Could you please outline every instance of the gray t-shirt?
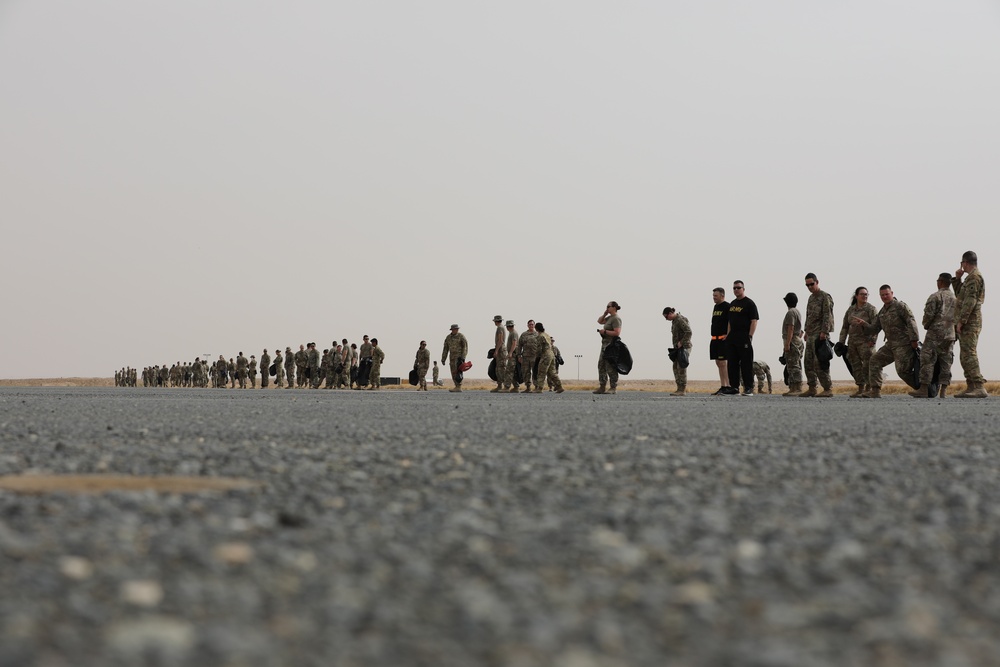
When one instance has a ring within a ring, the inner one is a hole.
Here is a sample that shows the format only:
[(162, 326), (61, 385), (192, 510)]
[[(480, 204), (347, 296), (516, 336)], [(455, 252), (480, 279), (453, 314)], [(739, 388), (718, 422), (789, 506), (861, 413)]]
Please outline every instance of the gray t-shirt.
[[(608, 316), (603, 326), (604, 331), (613, 331), (622, 327), (622, 319), (617, 314)], [(606, 335), (602, 337), (602, 349), (606, 348), (611, 342), (612, 338)]]

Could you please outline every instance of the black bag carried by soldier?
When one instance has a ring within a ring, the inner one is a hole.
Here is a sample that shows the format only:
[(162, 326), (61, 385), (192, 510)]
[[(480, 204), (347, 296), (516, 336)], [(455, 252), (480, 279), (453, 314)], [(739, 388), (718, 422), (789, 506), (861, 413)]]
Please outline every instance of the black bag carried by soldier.
[(677, 357), (677, 361), (678, 365), (682, 368), (686, 368), (690, 365), (689, 352), (686, 348), (678, 348)]
[(359, 386), (366, 386), (368, 383), (372, 362), (371, 358), (366, 357), (360, 361), (358, 368), (356, 383)]
[(271, 364), (269, 367), (268, 371), (270, 376), (275, 376), (276, 374), (276, 364)]
[(411, 386), (415, 386), (419, 383), (418, 372), (415, 366), (409, 373), (408, 381)]
[(831, 361), (834, 355), (834, 345), (827, 339), (820, 339), (818, 337), (815, 346), (815, 351), (820, 368), (824, 371), (829, 371)]
[(494, 359), (495, 355), (495, 348), (490, 348), (488, 352), (487, 357), (489, 359)]
[(836, 355), (842, 357), (849, 372), (853, 378), (854, 373), (852, 364), (848, 356), (848, 346), (841, 342), (834, 345), (834, 351)]
[(677, 355), (678, 349), (674, 347), (668, 348), (668, 359), (672, 362), (677, 362)]
[(920, 356), (922, 344), (918, 342), (917, 348), (912, 351), (911, 364), (913, 377), (915, 384), (907, 383), (915, 389), (919, 387), (920, 383), (920, 370), (921, 366), (920, 361)]
[(563, 358), (560, 353), (555, 356), (555, 358), (556, 364), (561, 366), (565, 363)]
[(491, 354), (491, 361), (488, 368), (488, 375), (491, 380), (497, 381), (497, 375), (496, 370), (497, 362), (495, 358), (494, 359)]
[(603, 350), (603, 357), (606, 362), (616, 367), (619, 373), (623, 375), (628, 375), (632, 368), (633, 363), (631, 355), (627, 347), (620, 337), (615, 337), (607, 347)]
[(521, 363), (518, 359), (515, 364), (514, 381), (518, 384), (523, 382), (522, 368)]

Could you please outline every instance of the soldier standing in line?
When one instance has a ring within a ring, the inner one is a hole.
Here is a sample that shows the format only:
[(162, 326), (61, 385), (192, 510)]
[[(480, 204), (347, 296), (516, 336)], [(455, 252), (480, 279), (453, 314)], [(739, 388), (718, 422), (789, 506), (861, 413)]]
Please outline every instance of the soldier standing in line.
[(319, 387), (321, 359), (321, 353), (316, 347), (315, 341), (308, 344), (306, 352), (306, 377), (308, 382), (305, 387), (315, 389)]
[(563, 393), (564, 389), (559, 378), (553, 369), (556, 365), (551, 338), (545, 331), (544, 325), (540, 322), (535, 324), (535, 328), (538, 345), (538, 376), (536, 380), (535, 393), (542, 393), (543, 389), (542, 385), (546, 381), (555, 388), (556, 393)]
[(236, 365), (237, 380), (241, 389), (246, 389), (247, 377), (248, 361), (241, 351), (240, 351), (237, 358)]
[(286, 346), (284, 363), (285, 367), (286, 383), (286, 388), (290, 389), (295, 387), (296, 381), (296, 368), (297, 368), (295, 356), (290, 346)]
[(753, 396), (754, 378), (752, 368), (754, 353), (752, 341), (759, 319), (757, 307), (751, 299), (745, 296), (745, 288), (743, 280), (735, 280), (733, 286), (735, 298), (730, 303), (728, 329), (726, 335), (726, 358), (731, 388), (729, 393), (736, 394), (741, 383), (744, 387), (743, 396)]
[(251, 355), (248, 366), (248, 378), (250, 383), (251, 389), (255, 389), (256, 387), (257, 361), (255, 355)]
[(283, 383), (285, 379), (285, 373), (284, 360), (280, 348), (275, 350), (275, 354), (273, 363), (276, 371), (275, 380), (275, 387), (279, 389), (283, 388)]
[[(692, 331), (688, 319), (671, 307), (665, 307), (662, 312), (665, 319), (671, 323), (672, 346), (675, 350), (686, 349), (689, 355), (692, 345)], [(672, 363), (676, 386), (675, 392), (671, 392), (670, 396), (685, 396), (687, 381), (687, 368), (682, 366), (676, 358)]]
[(359, 363), (359, 355), (357, 345), (356, 343), (351, 343), (350, 348), (350, 364), (351, 366), (349, 371), (350, 383), (352, 385), (356, 388)]
[[(873, 335), (866, 332), (867, 325), (873, 323), (878, 315), (878, 311), (869, 301), (868, 289), (860, 285), (854, 292), (851, 304), (844, 317), (839, 339), (841, 346), (847, 341), (847, 356), (857, 388), (856, 392), (849, 397), (854, 398), (861, 397), (868, 389), (869, 362), (876, 342), (877, 334)], [(854, 320), (861, 320), (865, 324), (857, 324)]]
[(450, 363), (450, 369), (454, 387), (448, 391), (453, 392), (462, 392), (461, 385), (462, 381), (459, 376), (459, 365), (464, 362), (467, 357), (468, 351), (468, 343), (466, 338), (463, 334), (459, 333), (459, 327), (456, 323), (451, 326), (450, 334), (445, 338), (442, 355), (441, 364)]
[(336, 350), (336, 341), (333, 341), (332, 352), (330, 348), (325, 348), (322, 353), (319, 372), (320, 385), (325, 385), (326, 390), (333, 388), (334, 375), (331, 368), (331, 361), (332, 355)]
[[(800, 395), (804, 397), (833, 397), (832, 382), (828, 366), (825, 370), (821, 367), (816, 351), (817, 341), (826, 341), (834, 327), (833, 300), (829, 294), (821, 290), (816, 274), (810, 272), (805, 277), (805, 284), (810, 294), (807, 304), (804, 328), (805, 336), (805, 372), (808, 385), (808, 390)], [(823, 392), (817, 394), (817, 382), (822, 386)]]
[(216, 365), (217, 380), (219, 388), (226, 388), (225, 386), (227, 377), (228, 367), (227, 363), (223, 355), (220, 355)]
[[(926, 333), (923, 345), (921, 349), (919, 386), (910, 392), (911, 396), (918, 398), (944, 397), (952, 376), (953, 350), (955, 339), (955, 321), (956, 299), (951, 290), (951, 276), (947, 272), (939, 274), (937, 281), (937, 291), (930, 295), (926, 301), (922, 323)], [(935, 370), (938, 370), (938, 379), (934, 381)]]
[(346, 337), (337, 347), (337, 372), (336, 389), (346, 388), (345, 387), (349, 388), (351, 384), (351, 349)]
[(426, 377), (430, 364), (430, 356), (429, 351), (426, 346), (426, 341), (421, 341), (415, 356), (415, 369), (417, 374), (418, 382), (417, 390), (427, 391)]
[(433, 365), (432, 376), (433, 386), (443, 386), (439, 378), (439, 369), (438, 362), (434, 360)]
[(306, 387), (309, 379), (307, 371), (309, 362), (307, 353), (304, 344), (300, 344), (300, 349), (294, 355), (294, 360), (296, 371), (296, 384), (297, 388), (301, 388)]
[(787, 311), (782, 326), (783, 355), (788, 373), (788, 391), (784, 392), (782, 396), (795, 397), (802, 395), (802, 372), (801, 363), (803, 348), (802, 333), (802, 320), (801, 315), (797, 308), (798, 298), (795, 293), (788, 292), (783, 299), (787, 307)]
[(503, 319), (500, 315), (496, 315), (493, 320), (495, 328), (494, 362), (495, 362), (497, 386), (489, 391), (492, 393), (497, 393), (503, 390), (505, 384), (506, 370), (506, 361), (505, 334), (503, 323)]
[[(363, 335), (363, 341), (358, 351), (358, 355), (359, 359), (358, 363), (359, 369), (361, 364), (365, 362), (366, 359), (370, 361), (372, 354), (372, 345), (370, 342), (368, 335)], [(360, 389), (368, 384), (362, 385), (356, 381), (355, 389)]]
[(260, 361), (261, 371), (261, 389), (267, 389), (269, 381), (271, 359), (266, 348), (264, 347)]
[(960, 351), (959, 356), (967, 384), (967, 390), (955, 396), (958, 398), (985, 398), (989, 395), (985, 388), (985, 379), (981, 374), (977, 352), (978, 342), (982, 327), (982, 317), (981, 310), (985, 297), (985, 286), (983, 277), (978, 268), (978, 258), (976, 253), (970, 250), (965, 252), (962, 257), (960, 266), (951, 282), (957, 299), (956, 306), (956, 328)]
[(767, 393), (772, 394), (772, 378), (769, 366), (765, 361), (759, 360), (755, 360), (753, 366), (754, 374), (757, 380), (757, 393), (763, 393), (765, 379), (767, 384)]
[(721, 287), (715, 287), (712, 292), (713, 308), (710, 329), (710, 358), (715, 361), (720, 378), (720, 388), (714, 392), (712, 396), (733, 394), (738, 393), (738, 389), (734, 390), (730, 385), (725, 341), (728, 329), (730, 303), (725, 300), (725, 290)]
[(380, 389), (380, 369), (385, 357), (384, 351), (379, 347), (377, 338), (371, 338), (371, 355), (372, 363), (369, 378), (369, 390), (376, 390)]
[(507, 333), (505, 347), (506, 363), (507, 365), (505, 377), (504, 388), (510, 393), (518, 393), (520, 382), (518, 378), (517, 367), (518, 363), (517, 354), (519, 339), (519, 334), (515, 329), (513, 320), (507, 320), (505, 326)]
[[(914, 376), (912, 364), (912, 351), (919, 347), (919, 333), (913, 313), (905, 303), (896, 299), (890, 286), (886, 284), (880, 287), (880, 298), (884, 305), (874, 322), (863, 327), (865, 332), (871, 335), (877, 335), (880, 330), (885, 334), (886, 342), (878, 351), (874, 352), (869, 362), (869, 389), (861, 398), (881, 398), (882, 368), (893, 362), (899, 377), (912, 387), (917, 386), (917, 380)], [(866, 325), (860, 318), (854, 318), (853, 323), (860, 325)]]
[[(616, 365), (605, 361), (604, 352), (614, 339), (620, 337), (622, 321), (618, 314), (620, 307), (617, 301), (610, 301), (603, 314), (598, 318), (597, 322), (602, 325), (602, 329), (597, 330), (601, 337), (602, 345), (601, 352), (598, 358), (599, 388), (592, 393), (599, 394), (615, 394), (619, 374)], [(607, 386), (610, 379), (610, 387)]]
[[(555, 362), (553, 365), (553, 371), (558, 377), (560, 372), (560, 366), (564, 363), (559, 348), (555, 345), (556, 339), (550, 336), (550, 340), (552, 345), (552, 350), (555, 358)], [(554, 387), (549, 383), (549, 390), (553, 392)]]
[(522, 376), (522, 381), (525, 386), (521, 393), (530, 393), (532, 382), (538, 386), (538, 372), (535, 365), (538, 358), (539, 346), (538, 334), (534, 320), (528, 320), (526, 331), (520, 335), (518, 342), (518, 358), (521, 364)]

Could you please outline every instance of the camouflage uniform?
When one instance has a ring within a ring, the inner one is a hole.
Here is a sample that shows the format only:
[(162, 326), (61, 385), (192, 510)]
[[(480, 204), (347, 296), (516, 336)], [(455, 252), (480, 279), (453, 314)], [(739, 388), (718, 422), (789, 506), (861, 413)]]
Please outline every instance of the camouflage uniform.
[(820, 365), (816, 352), (816, 346), (821, 334), (828, 335), (834, 329), (833, 298), (821, 289), (809, 295), (806, 310), (806, 316), (804, 325), (805, 337), (804, 364), (808, 390), (805, 395), (815, 395), (817, 382), (821, 385), (825, 393), (829, 393), (832, 389), (832, 382), (829, 369), (823, 370)]
[(965, 274), (964, 281), (959, 277), (952, 278), (952, 285), (957, 299), (955, 319), (956, 324), (961, 326), (958, 336), (960, 351), (959, 357), (966, 381), (970, 386), (984, 384), (985, 380), (980, 370), (977, 352), (978, 341), (982, 327), (982, 317), (981, 310), (985, 297), (985, 283), (979, 268), (975, 267)]
[(373, 344), (371, 357), (372, 363), (369, 378), (369, 389), (374, 390), (380, 389), (380, 369), (385, 357), (384, 351), (377, 344)]
[(338, 371), (338, 375), (336, 383), (336, 388), (348, 388), (352, 385), (350, 376), (352, 363), (352, 349), (345, 338), (342, 343), (338, 348), (339, 359), (335, 360)]
[(230, 380), (230, 388), (235, 388), (237, 380), (236, 364), (234, 359), (230, 358), (227, 367), (228, 373)]
[(266, 349), (262, 353), (260, 361), (261, 371), (261, 388), (264, 389), (268, 388), (270, 372), (271, 359)]
[(506, 325), (508, 328), (505, 345), (506, 361), (506, 370), (504, 388), (513, 393), (517, 393), (520, 383), (517, 376), (517, 352), (519, 340), (519, 334), (513, 327), (513, 320), (508, 320)]
[(940, 367), (937, 384), (941, 386), (948, 386), (951, 382), (953, 358), (953, 348), (955, 340), (955, 315), (957, 300), (949, 288), (945, 287), (935, 292), (926, 300), (922, 324), (926, 332), (924, 343), (921, 351), (920, 382), (921, 388), (928, 388), (933, 382), (935, 367)]
[(876, 321), (864, 328), (867, 333), (877, 335), (879, 331), (885, 332), (886, 342), (878, 351), (873, 353), (869, 361), (869, 373), (868, 384), (871, 388), (870, 397), (879, 397), (882, 384), (882, 368), (893, 362), (899, 377), (912, 387), (917, 385), (917, 380), (912, 371), (912, 360), (913, 348), (911, 342), (919, 340), (919, 333), (913, 313), (905, 303), (894, 298), (889, 304), (884, 305), (877, 315)]
[[(617, 367), (613, 364), (606, 362), (604, 358), (604, 351), (611, 343), (613, 339), (606, 335), (602, 335), (601, 340), (601, 350), (598, 361), (599, 379), (600, 387), (599, 391), (604, 389), (610, 378), (610, 383), (609, 392), (615, 392), (618, 381), (619, 375)], [(617, 314), (607, 317), (603, 326), (603, 331), (612, 331), (622, 326), (622, 320)]]
[[(366, 359), (370, 359), (372, 354), (372, 347), (371, 343), (366, 340), (360, 345), (359, 351), (359, 360), (363, 361)], [(359, 385), (358, 388), (363, 385)]]
[(494, 357), (496, 372), (496, 380), (497, 384), (496, 388), (492, 389), (490, 393), (497, 393), (501, 391), (507, 383), (506, 379), (507, 367), (507, 357), (505, 344), (506, 334), (502, 320), (495, 319), (496, 325), (494, 351)]
[(300, 350), (294, 353), (293, 361), (296, 371), (296, 386), (299, 388), (306, 386), (308, 362), (308, 357), (304, 345), (300, 345)]
[(839, 343), (847, 343), (847, 357), (851, 365), (855, 382), (860, 392), (868, 383), (870, 357), (873, 353), (877, 336), (867, 332), (865, 325), (853, 324), (853, 318), (858, 318), (870, 324), (875, 322), (878, 316), (878, 311), (872, 303), (866, 303), (862, 305), (856, 303), (845, 312), (839, 339)]
[(439, 367), (435, 364), (433, 367), (432, 376), (432, 380), (434, 385), (436, 386), (440, 384), (439, 377)]
[(306, 352), (307, 374), (307, 378), (311, 387), (315, 389), (319, 387), (320, 382), (321, 352), (312, 344)]
[(522, 381), (525, 386), (523, 392), (527, 392), (531, 390), (531, 385), (533, 381), (538, 385), (538, 380), (537, 376), (533, 377), (536, 372), (535, 367), (535, 362), (538, 357), (539, 346), (538, 333), (531, 330), (527, 330), (519, 336), (518, 345), (518, 356), (520, 361), (522, 373)]
[(297, 366), (295, 356), (290, 347), (286, 347), (285, 354), (284, 364), (286, 379), (286, 388), (294, 388), (296, 380), (295, 374)]
[(415, 367), (418, 379), (418, 390), (427, 391), (426, 379), (426, 375), (431, 364), (430, 355), (429, 351), (425, 346), (418, 349), (415, 356)]
[(239, 385), (241, 389), (246, 389), (248, 366), (248, 360), (241, 354), (239, 354), (236, 361), (236, 372)]
[(538, 372), (538, 376), (535, 389), (536, 394), (543, 391), (542, 385), (546, 381), (553, 387), (558, 394), (564, 391), (559, 378), (555, 371), (556, 363), (551, 338), (547, 332), (538, 332), (536, 336), (538, 344), (538, 357), (539, 361)]
[(223, 356), (221, 356), (215, 365), (216, 373), (216, 383), (219, 388), (225, 388), (225, 383), (228, 365)]
[[(801, 386), (803, 381), (801, 364), (804, 344), (802, 338), (802, 320), (800, 311), (794, 307), (790, 307), (787, 312), (781, 326), (783, 347), (788, 346), (784, 352), (786, 369), (788, 370), (788, 382), (789, 390), (785, 395), (796, 395), (801, 392)], [(788, 339), (788, 327), (792, 327), (791, 340)]]
[(252, 389), (256, 389), (257, 362), (256, 357), (252, 355), (249, 361), (247, 374)]
[[(671, 321), (672, 345), (675, 349), (679, 347), (688, 350), (689, 354), (692, 347), (692, 331), (688, 319), (676, 311)], [(687, 368), (683, 367), (675, 360), (672, 365), (676, 386), (676, 394), (682, 394), (686, 391), (687, 379)]]
[(442, 355), (441, 364), (450, 363), (450, 370), (455, 387), (451, 391), (461, 391), (461, 380), (458, 379), (458, 369), (459, 359), (466, 359), (468, 352), (468, 343), (466, 337), (454, 328), (450, 334), (445, 338)]
[(285, 371), (284, 360), (280, 351), (281, 350), (276, 350), (273, 363), (274, 363), (276, 369), (275, 384), (276, 388), (282, 388), (285, 377)]
[(764, 383), (766, 379), (768, 394), (772, 393), (772, 378), (769, 366), (766, 362), (759, 360), (754, 360), (752, 368), (757, 381), (757, 393), (763, 393)]

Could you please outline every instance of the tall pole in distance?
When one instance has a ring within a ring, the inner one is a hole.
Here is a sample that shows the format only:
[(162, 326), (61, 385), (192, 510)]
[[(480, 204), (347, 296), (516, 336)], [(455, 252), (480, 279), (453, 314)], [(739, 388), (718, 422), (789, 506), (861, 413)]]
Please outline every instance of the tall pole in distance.
[(574, 355), (577, 360), (578, 370), (578, 382), (580, 379), (580, 359), (584, 356), (580, 354), (575, 354), (577, 355)]

